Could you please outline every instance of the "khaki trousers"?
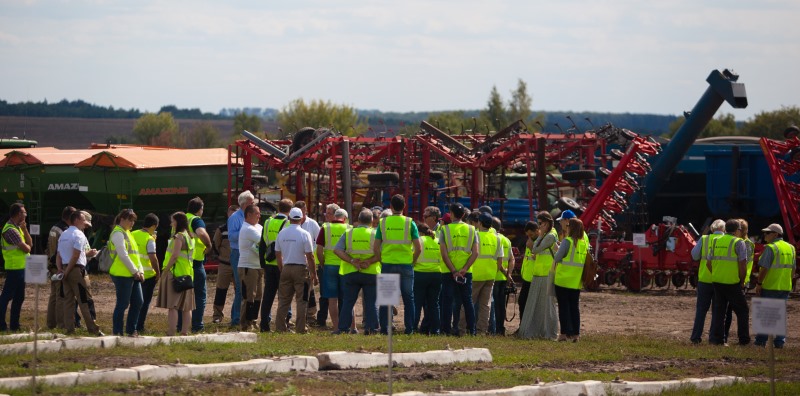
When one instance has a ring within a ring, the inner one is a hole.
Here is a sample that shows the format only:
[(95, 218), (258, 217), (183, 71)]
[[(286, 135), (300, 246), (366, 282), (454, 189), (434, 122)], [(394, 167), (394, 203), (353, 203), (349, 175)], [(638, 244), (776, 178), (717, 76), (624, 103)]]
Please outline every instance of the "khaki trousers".
[(213, 320), (221, 321), (224, 317), (224, 313), (223, 312), (227, 295), (228, 288), (233, 284), (234, 279), (231, 265), (219, 264), (216, 285), (216, 291), (213, 306)]
[(306, 324), (306, 318), (309, 293), (311, 289), (308, 268), (304, 265), (284, 265), (281, 271), (278, 289), (278, 305), (276, 325), (277, 330), (283, 332), (287, 331), (286, 322), (279, 318), (286, 318), (294, 296), (296, 303), (296, 332), (302, 333), (307, 331)]
[(491, 302), (494, 280), (487, 281), (473, 281), (472, 298), (477, 307), (476, 312), (476, 326), (478, 334), (483, 334), (488, 333), (491, 306)]
[(64, 319), (64, 327), (67, 333), (73, 332), (75, 326), (74, 315), (76, 302), (77, 303), (89, 333), (96, 334), (100, 330), (98, 326), (90, 313), (89, 304), (92, 300), (92, 296), (89, 290), (90, 285), (90, 281), (84, 267), (75, 266), (70, 272), (61, 282), (65, 298), (63, 315)]
[(259, 268), (258, 269), (250, 268), (238, 268), (238, 272), (242, 285), (242, 294), (241, 317), (240, 321), (242, 330), (248, 331), (255, 325), (258, 318), (263, 291), (263, 270)]

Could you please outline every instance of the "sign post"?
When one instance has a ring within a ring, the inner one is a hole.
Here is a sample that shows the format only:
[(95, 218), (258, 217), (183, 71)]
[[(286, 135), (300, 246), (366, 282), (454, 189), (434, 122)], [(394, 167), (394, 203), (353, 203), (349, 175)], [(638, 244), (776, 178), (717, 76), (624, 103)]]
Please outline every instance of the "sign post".
[(376, 302), (378, 306), (387, 306), (388, 316), (387, 330), (388, 332), (388, 394), (392, 396), (392, 368), (393, 364), (392, 355), (392, 328), (393, 320), (392, 307), (399, 304), (401, 295), (400, 288), (400, 274), (377, 274), (377, 300)]
[(29, 255), (26, 261), (25, 272), (25, 280), (26, 284), (35, 284), (35, 290), (34, 325), (34, 343), (33, 364), (32, 387), (33, 394), (36, 394), (36, 379), (38, 368), (38, 341), (39, 319), (39, 307), (40, 285), (47, 283), (47, 277), (48, 273), (47, 266), (47, 255)]
[(639, 283), (639, 290), (643, 289), (642, 280), (642, 271), (643, 273), (642, 265), (641, 252), (642, 248), (647, 246), (646, 238), (646, 234), (642, 233), (632, 233), (633, 242), (634, 246), (638, 246), (637, 253), (638, 251)]
[(770, 381), (770, 394), (775, 396), (775, 372), (774, 337), (778, 335), (786, 335), (786, 327), (787, 311), (786, 300), (780, 299), (754, 297), (752, 300), (752, 317), (753, 331), (757, 334), (765, 334), (769, 335), (768, 342), (769, 353), (770, 357), (769, 361)]

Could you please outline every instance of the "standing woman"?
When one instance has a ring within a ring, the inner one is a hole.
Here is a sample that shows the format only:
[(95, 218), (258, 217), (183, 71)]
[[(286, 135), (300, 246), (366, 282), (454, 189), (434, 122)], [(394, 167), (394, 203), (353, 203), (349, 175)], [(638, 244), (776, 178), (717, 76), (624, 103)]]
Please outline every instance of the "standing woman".
[[(443, 263), (438, 240), (429, 225), (425, 223), (418, 223), (419, 236), (423, 246), (423, 251), (414, 267), (415, 276), (414, 289), (415, 308), (416, 310), (414, 323), (416, 332), (432, 335), (439, 335), (441, 330), (440, 297), (442, 286), (442, 271)], [(423, 308), (426, 320), (422, 320), (422, 326), (418, 328)]]
[(522, 264), (520, 268), (520, 273), (522, 280), (522, 284), (519, 299), (520, 318), (524, 317), (525, 310), (531, 283), (533, 276), (533, 265), (534, 257), (532, 251), (536, 237), (537, 237), (539, 225), (536, 222), (530, 221), (525, 224), (524, 232), (527, 237), (525, 251)]
[(122, 336), (125, 311), (130, 307), (125, 325), (125, 335), (130, 336), (137, 336), (136, 328), (143, 303), (143, 294), (141, 285), (144, 280), (144, 272), (140, 260), (137, 245), (131, 231), (137, 217), (132, 209), (124, 209), (115, 217), (115, 225), (108, 242), (108, 248), (113, 260), (109, 272), (116, 289), (116, 303), (112, 319), (114, 335)]
[(193, 240), (188, 233), (188, 219), (184, 212), (176, 212), (171, 217), (171, 226), (174, 231), (174, 236), (170, 239), (164, 261), (158, 299), (157, 307), (168, 309), (168, 336), (174, 336), (176, 332), (179, 311), (182, 316), (183, 327), (180, 335), (188, 335), (191, 313), (195, 308), (194, 289), (189, 289), (178, 293), (173, 286), (173, 278), (181, 276), (194, 276), (192, 257), (194, 245)]
[(584, 235), (584, 226), (580, 219), (573, 217), (566, 222), (565, 233), (566, 237), (555, 255), (554, 261), (556, 265), (554, 282), (556, 298), (558, 302), (558, 314), (561, 331), (557, 341), (567, 341), (578, 342), (580, 330), (580, 321), (579, 302), (583, 269), (586, 257), (589, 252), (589, 247)]
[(554, 227), (553, 217), (547, 212), (543, 211), (536, 216), (539, 225), (538, 234), (529, 251), (533, 258), (530, 271), (531, 275), (531, 281), (525, 310), (521, 320), (518, 336), (525, 339), (534, 338), (556, 339), (558, 332), (558, 323), (554, 298), (548, 294), (548, 288), (551, 281), (549, 275), (553, 267), (555, 252), (559, 250), (558, 235)]

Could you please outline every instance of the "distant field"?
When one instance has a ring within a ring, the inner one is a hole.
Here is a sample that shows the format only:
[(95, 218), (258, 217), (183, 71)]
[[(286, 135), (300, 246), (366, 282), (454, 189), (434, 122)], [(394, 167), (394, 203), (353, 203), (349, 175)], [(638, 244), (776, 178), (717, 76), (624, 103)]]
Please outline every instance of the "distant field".
[[(19, 117), (0, 116), (0, 137), (5, 138), (15, 137), (33, 139), (38, 141), (40, 146), (51, 146), (63, 149), (75, 149), (86, 148), (92, 143), (104, 143), (111, 137), (130, 137), (136, 119), (102, 119), (68, 118)], [(186, 129), (199, 122), (209, 122), (218, 129), (223, 139), (228, 140), (233, 132), (233, 120), (178, 120), (180, 127)]]

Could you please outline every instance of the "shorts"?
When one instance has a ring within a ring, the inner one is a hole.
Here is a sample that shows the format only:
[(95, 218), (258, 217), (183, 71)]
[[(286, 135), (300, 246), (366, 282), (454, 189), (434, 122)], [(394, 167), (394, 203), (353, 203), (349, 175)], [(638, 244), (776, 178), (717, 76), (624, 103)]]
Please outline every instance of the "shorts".
[(343, 284), (342, 277), (339, 273), (339, 266), (333, 265), (323, 265), (322, 279), (320, 280), (321, 288), (321, 297), (326, 298), (340, 298), (343, 291)]

